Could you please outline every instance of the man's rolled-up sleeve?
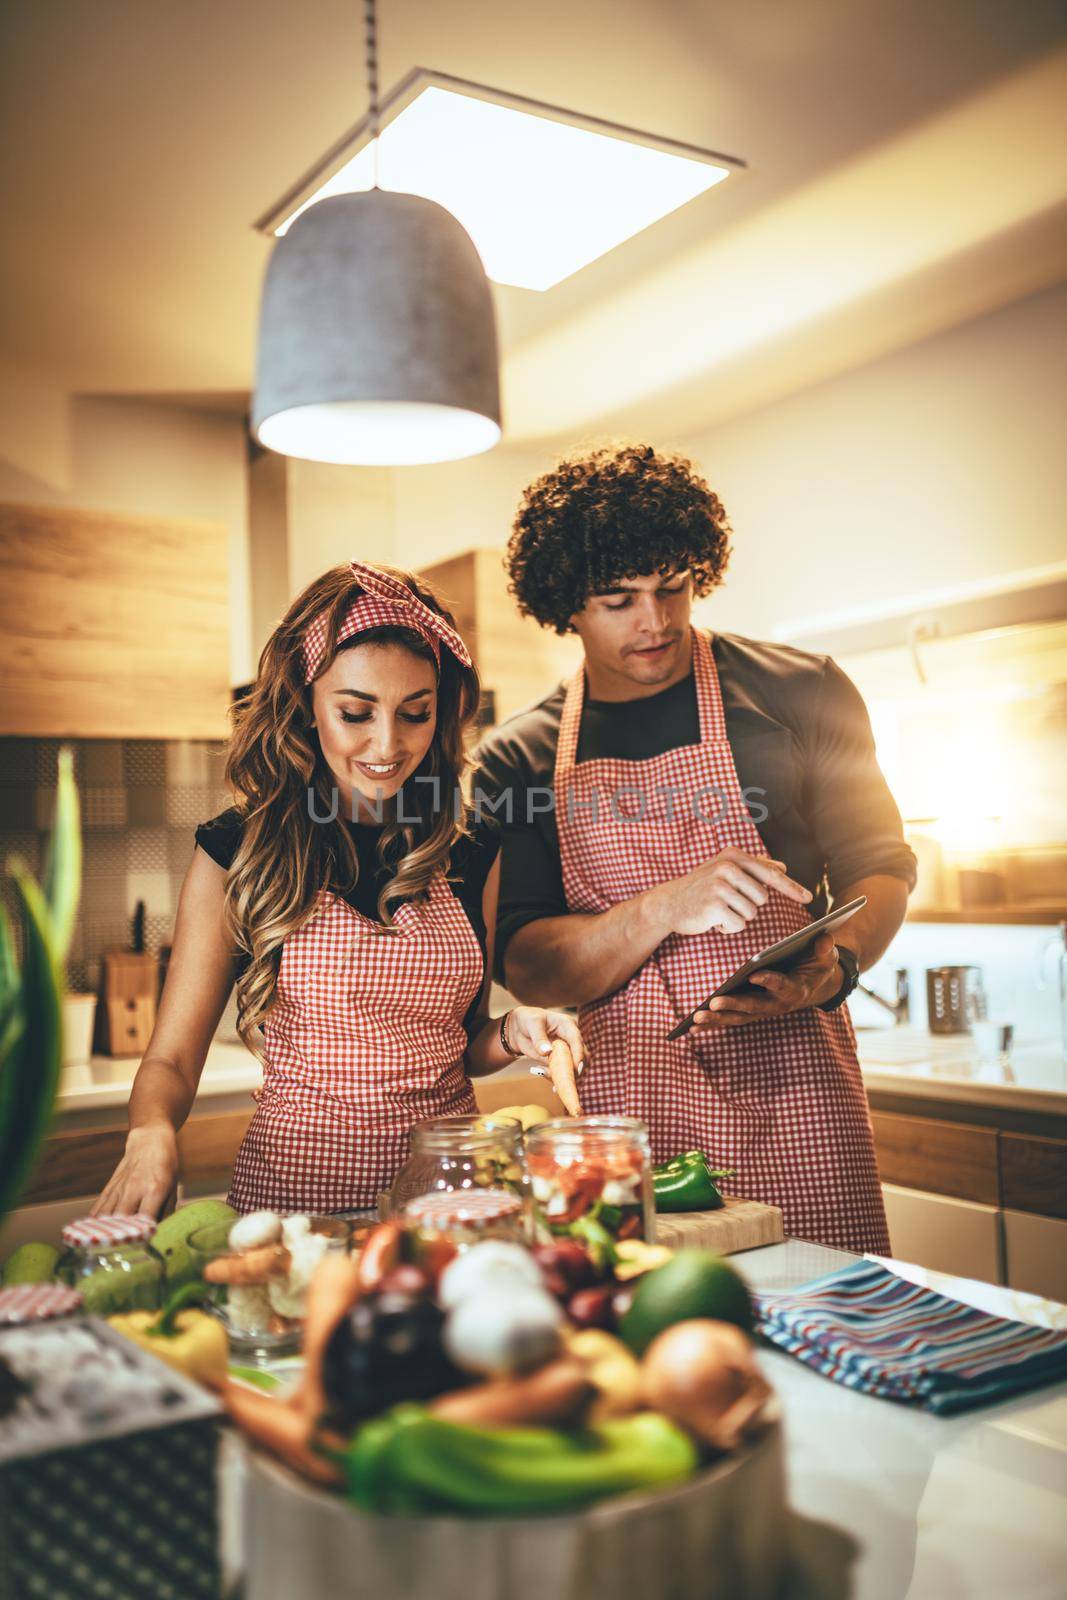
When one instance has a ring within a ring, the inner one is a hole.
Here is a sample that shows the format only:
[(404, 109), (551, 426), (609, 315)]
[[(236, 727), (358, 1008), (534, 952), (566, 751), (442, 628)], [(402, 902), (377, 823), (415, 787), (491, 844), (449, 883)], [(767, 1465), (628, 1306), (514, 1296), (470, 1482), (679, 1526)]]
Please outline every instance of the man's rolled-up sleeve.
[(805, 809), (814, 835), (825, 857), (830, 892), (835, 898), (859, 879), (876, 874), (898, 877), (912, 890), (916, 881), (916, 858), (905, 841), (900, 813), (877, 760), (869, 715), (859, 690), (833, 660), (827, 659), (818, 691), (805, 775)]
[(523, 926), (540, 919), (568, 915), (558, 848), (551, 848), (557, 834), (550, 824), (538, 826), (537, 811), (532, 816), (527, 801), (530, 779), (521, 758), (511, 760), (505, 748), (483, 746), (476, 756), (477, 767), (472, 790), (474, 804), (497, 818), (501, 832), (501, 872), (494, 958), (494, 977), (504, 984), (504, 955), (510, 941)]

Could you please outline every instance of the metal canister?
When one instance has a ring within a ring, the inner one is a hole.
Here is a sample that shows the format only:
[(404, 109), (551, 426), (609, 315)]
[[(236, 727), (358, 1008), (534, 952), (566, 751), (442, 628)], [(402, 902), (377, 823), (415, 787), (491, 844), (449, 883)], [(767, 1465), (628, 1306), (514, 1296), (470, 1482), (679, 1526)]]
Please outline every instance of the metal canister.
[(985, 1019), (986, 1014), (986, 1000), (981, 969), (976, 966), (946, 966), (926, 969), (928, 1030), (935, 1034), (969, 1033), (973, 1021)]

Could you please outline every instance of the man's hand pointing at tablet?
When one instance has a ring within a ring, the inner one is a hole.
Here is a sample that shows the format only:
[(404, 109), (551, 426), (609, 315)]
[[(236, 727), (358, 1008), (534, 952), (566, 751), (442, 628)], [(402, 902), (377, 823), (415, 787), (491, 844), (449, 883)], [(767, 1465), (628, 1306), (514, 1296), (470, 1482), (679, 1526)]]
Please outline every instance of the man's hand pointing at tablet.
[(739, 932), (755, 917), (773, 892), (805, 905), (813, 898), (809, 890), (788, 876), (783, 862), (767, 857), (759, 857), (730, 846), (689, 873), (660, 885), (658, 892), (663, 899), (672, 931), (684, 935), (699, 935), (715, 929), (727, 936)]

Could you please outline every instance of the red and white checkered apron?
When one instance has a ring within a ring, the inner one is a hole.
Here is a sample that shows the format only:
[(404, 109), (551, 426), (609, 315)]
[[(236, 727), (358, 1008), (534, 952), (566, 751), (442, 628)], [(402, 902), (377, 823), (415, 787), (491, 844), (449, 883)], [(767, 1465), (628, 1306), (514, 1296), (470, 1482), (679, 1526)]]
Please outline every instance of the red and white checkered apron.
[[(810, 916), (801, 905), (774, 893), (740, 934), (669, 935), (624, 988), (582, 1009), (580, 1019), (588, 1054), (581, 1085), (583, 1110), (634, 1115), (647, 1124), (656, 1162), (696, 1146), (736, 1172), (735, 1193), (782, 1207), (787, 1231), (794, 1236), (852, 1250), (888, 1253), (889, 1243), (866, 1098), (855, 1052), (855, 1037), (846, 1006), (828, 1014), (814, 1008), (716, 1033), (695, 1030), (671, 1043), (665, 1034), (752, 954), (806, 925)], [(563, 881), (568, 907), (576, 913), (599, 913), (665, 880), (682, 876), (731, 845), (757, 857), (769, 855), (744, 803), (727, 734), (717, 671), (708, 637), (693, 629), (693, 661), (701, 737), (699, 744), (675, 748), (649, 760), (596, 759), (575, 764), (585, 684), (582, 670), (568, 684), (557, 749), (555, 786)]]
[(284, 941), (274, 1008), (264, 1026), (264, 1084), (259, 1104), (238, 1153), (228, 1199), (242, 1212), (264, 1207), (282, 1211), (330, 1212), (373, 1206), (407, 1157), (411, 1126), (428, 1118), (477, 1110), (463, 1063), (468, 1039), (462, 1022), (484, 979), (484, 959), (471, 923), (443, 877), (436, 879), (425, 906), (403, 904), (395, 910), (396, 932), (390, 933), (334, 895), (322, 892), (314, 916)]

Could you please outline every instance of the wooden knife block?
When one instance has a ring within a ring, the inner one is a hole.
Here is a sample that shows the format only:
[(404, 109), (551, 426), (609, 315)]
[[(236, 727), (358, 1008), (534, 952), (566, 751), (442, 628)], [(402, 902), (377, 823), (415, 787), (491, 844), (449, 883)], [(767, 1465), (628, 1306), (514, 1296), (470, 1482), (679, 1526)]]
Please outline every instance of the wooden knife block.
[(100, 1053), (118, 1057), (142, 1055), (147, 1047), (155, 1023), (158, 970), (156, 958), (148, 954), (121, 950), (104, 951), (102, 958), (100, 1002), (97, 1008), (97, 1023), (94, 1047)]

